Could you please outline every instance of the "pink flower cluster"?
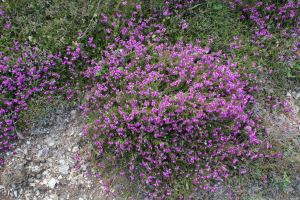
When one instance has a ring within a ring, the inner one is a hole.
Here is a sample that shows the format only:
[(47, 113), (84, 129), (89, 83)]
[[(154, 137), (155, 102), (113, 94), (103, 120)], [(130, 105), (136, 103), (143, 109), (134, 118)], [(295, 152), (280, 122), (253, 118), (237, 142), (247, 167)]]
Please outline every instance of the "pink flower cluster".
[(257, 136), (257, 124), (253, 115), (249, 109), (255, 100), (251, 94), (255, 91), (250, 82), (249, 76), (238, 73), (238, 64), (230, 61), (230, 56), (221, 52), (210, 53), (210, 49), (201, 47), (197, 44), (188, 44), (178, 43), (173, 45), (163, 42), (165, 37), (164, 27), (150, 20), (140, 20), (137, 24), (128, 19), (121, 31), (121, 37), (116, 37), (114, 43), (110, 44), (104, 52), (101, 60), (94, 66), (87, 68), (85, 75), (95, 84), (82, 107), (86, 115), (92, 119), (92, 123), (86, 125), (84, 132), (86, 139), (91, 142), (96, 149), (98, 158), (108, 159), (113, 166), (117, 163), (123, 167), (125, 172), (132, 179), (140, 179), (154, 196), (172, 195), (172, 181), (179, 178), (192, 180), (195, 188), (209, 190), (214, 189), (211, 181), (222, 180), (229, 176), (229, 169), (237, 166), (243, 159), (251, 160), (264, 157), (276, 157), (276, 154), (265, 154), (264, 150), (270, 149), (271, 145), (265, 145)]
[[(246, 1), (236, 0), (235, 1), (229, 0), (223, 0), (229, 4), (231, 8), (242, 11), (241, 19), (248, 19), (252, 21), (256, 26), (255, 36), (259, 37), (272, 38), (272, 32), (277, 30), (281, 30), (288, 26), (289, 28), (290, 34), (294, 34), (299, 35), (299, 28), (298, 28), (300, 21), (299, 15), (300, 11), (300, 1), (296, 2), (297, 1), (283, 1), (282, 3), (271, 1), (254, 1), (254, 3), (250, 3)], [(295, 27), (292, 30), (291, 27)]]
[(46, 95), (53, 95), (57, 87), (56, 81), (60, 78), (59, 74), (54, 72), (53, 69), (56, 65), (55, 61), (56, 57), (53, 55), (44, 53), (40, 55), (38, 55), (35, 47), (25, 46), (27, 45), (21, 47), (16, 41), (14, 47), (10, 49), (10, 54), (8, 55), (0, 51), (0, 153), (12, 148), (14, 139), (18, 136), (15, 133), (15, 124), (19, 117), (20, 112), (28, 109), (28, 100), (32, 99), (35, 94), (39, 93), (43, 93)]
[(284, 42), (284, 44), (280, 44), (280, 49), (277, 51), (283, 51), (278, 55), (278, 59), (283, 63), (287, 63), (290, 67), (295, 61), (299, 60), (299, 46), (300, 42), (299, 38), (300, 34), (300, 1), (277, 1), (279, 2), (271, 1), (255, 1), (251, 3), (249, 1), (235, 0), (224, 0), (233, 10), (242, 12), (240, 19), (246, 21), (250, 21), (254, 25), (254, 29), (253, 38), (252, 42), (257, 45), (261, 48), (265, 48), (265, 42), (274, 39), (275, 43), (278, 40), (288, 41), (288, 40), (293, 42)]
[[(51, 100), (52, 96), (56, 94), (63, 95), (69, 100), (78, 95), (83, 83), (88, 85), (88, 82), (82, 81), (83, 77), (81, 73), (84, 67), (92, 63), (83, 52), (78, 44), (73, 50), (71, 47), (67, 47), (65, 55), (60, 54), (54, 55), (46, 52), (42, 52), (35, 47), (31, 46), (27, 43), (21, 45), (17, 42), (15, 42), (12, 48), (4, 50), (6, 52), (0, 52), (0, 152), (1, 156), (8, 150), (12, 150), (15, 140), (17, 137), (15, 124), (18, 122), (21, 112), (28, 109), (28, 102), (33, 101), (36, 96), (44, 96)], [(1, 159), (0, 164), (3, 164), (4, 160)]]
[[(0, 6), (0, 28), (4, 30), (4, 31), (7, 30), (11, 29), (12, 26), (10, 22), (10, 18), (6, 13), (3, 8), (3, 7)], [(2, 35), (2, 31), (0, 32), (1, 34), (0, 36)]]

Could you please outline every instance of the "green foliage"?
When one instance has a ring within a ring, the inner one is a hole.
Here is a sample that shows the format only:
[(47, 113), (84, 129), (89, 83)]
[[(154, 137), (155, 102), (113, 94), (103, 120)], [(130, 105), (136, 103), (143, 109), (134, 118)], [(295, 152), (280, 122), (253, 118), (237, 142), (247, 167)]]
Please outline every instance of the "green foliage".
[[(101, 13), (106, 13), (108, 16), (118, 11), (124, 15), (131, 15), (133, 7), (129, 6), (124, 7), (121, 6), (122, 0), (113, 0), (109, 1), (97, 0), (49, 0), (45, 1), (37, 0), (14, 0), (3, 4), (12, 21), (12, 27), (8, 34), (0, 40), (0, 46), (5, 47), (7, 43), (16, 40), (21, 41), (29, 41), (34, 44), (38, 44), (41, 49), (56, 52), (63, 50), (68, 45), (75, 41), (79, 42), (84, 41), (90, 36), (95, 36), (97, 43), (101, 48), (101, 43), (106, 44), (106, 40), (104, 36), (104, 28), (101, 22)], [(158, 4), (162, 5), (161, 0), (157, 1), (151, 1), (143, 3), (144, 14), (147, 15), (152, 9), (151, 5), (159, 7)], [(127, 3), (134, 2), (140, 2), (136, 0), (132, 0)], [(81, 36), (77, 35), (80, 32), (84, 34)]]
[(15, 0), (6, 4), (6, 9), (10, 18), (11, 16), (13, 26), (9, 35), (12, 40), (18, 39), (20, 41), (24, 41), (28, 40), (32, 43), (39, 44), (40, 48), (46, 50), (57, 51), (63, 49), (73, 41), (78, 39), (77, 32), (89, 32), (92, 28), (96, 26), (99, 17), (98, 17), (100, 10), (100, 6), (97, 1), (93, 0), (93, 1), (80, 0), (76, 1), (66, 0), (51, 0), (47, 1), (33, 0)]
[(300, 79), (300, 62), (295, 62), (289, 69), (288, 73), (288, 77), (291, 78), (295, 78)]
[(276, 187), (277, 185), (281, 190), (285, 190), (291, 183), (291, 179), (290, 174), (289, 176), (287, 172), (284, 172), (282, 177), (277, 177), (276, 180), (275, 178), (273, 183)]
[[(244, 21), (240, 20), (241, 11), (238, 10), (234, 11), (229, 8), (219, 0), (212, 1), (204, 1), (182, 12), (164, 19), (164, 23), (167, 28), (169, 37), (175, 42), (181, 40), (188, 42), (193, 42), (197, 39), (201, 40), (202, 44), (210, 47), (212, 51), (216, 51), (221, 50), (226, 53), (232, 53), (236, 55), (234, 59), (242, 66), (247, 68), (246, 72), (257, 73), (260, 79), (265, 81), (261, 86), (262, 89), (272, 88), (273, 94), (281, 96), (284, 95), (286, 90), (290, 89), (300, 81), (300, 71), (299, 63), (295, 62), (289, 64), (285, 61), (280, 60), (280, 57), (288, 60), (292, 55), (291, 49), (297, 38), (287, 38), (282, 36), (282, 32), (274, 32), (272, 39), (259, 41), (263, 47), (253, 43), (253, 31), (254, 29), (252, 21)], [(238, 36), (242, 43), (239, 49), (232, 49), (230, 46), (234, 36)], [(188, 24), (188, 28), (183, 30), (180, 24), (181, 20), (185, 20)], [(258, 67), (263, 70), (258, 72)], [(287, 23), (287, 29), (289, 28)]]
[[(242, 23), (239, 19), (238, 14), (233, 12), (223, 4), (218, 1), (203, 1), (203, 2), (189, 9), (184, 12), (183, 16), (179, 15), (172, 16), (165, 19), (164, 22), (167, 27), (168, 35), (175, 41), (182, 40), (188, 42), (193, 42), (197, 39), (199, 39), (206, 45), (208, 45), (208, 40), (212, 38), (212, 43), (209, 45), (213, 51), (222, 49), (224, 50), (228, 49), (230, 42), (235, 35), (249, 35), (246, 31), (246, 25)], [(187, 30), (182, 30), (178, 23), (183, 19), (185, 19), (189, 24)]]

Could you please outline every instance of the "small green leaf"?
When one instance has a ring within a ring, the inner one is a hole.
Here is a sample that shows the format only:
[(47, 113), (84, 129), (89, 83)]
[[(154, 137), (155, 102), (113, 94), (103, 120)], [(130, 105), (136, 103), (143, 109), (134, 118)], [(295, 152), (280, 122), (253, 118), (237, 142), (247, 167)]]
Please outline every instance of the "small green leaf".
[(213, 9), (215, 10), (219, 10), (223, 9), (223, 5), (219, 3), (215, 3), (217, 4), (213, 4)]
[(293, 78), (294, 77), (291, 72), (291, 70), (288, 70), (287, 76), (289, 77), (287, 78)]

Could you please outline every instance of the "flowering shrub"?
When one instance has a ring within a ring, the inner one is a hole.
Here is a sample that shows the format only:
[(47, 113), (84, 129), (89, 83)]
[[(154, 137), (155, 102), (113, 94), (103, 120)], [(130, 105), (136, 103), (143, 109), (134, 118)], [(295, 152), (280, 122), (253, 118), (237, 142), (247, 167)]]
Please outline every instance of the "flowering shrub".
[(8, 16), (4, 8), (0, 4), (0, 47), (1, 49), (6, 47), (8, 38), (7, 39), (7, 34), (10, 32), (12, 27), (11, 20), (10, 16)]
[(280, 3), (276, 3), (272, 1), (256, 1), (252, 3), (241, 1), (232, 1), (228, 0), (230, 1), (226, 1), (233, 9), (237, 9), (242, 11), (241, 19), (248, 19), (252, 21), (255, 25), (257, 29), (256, 28), (255, 34), (257, 37), (261, 37), (272, 38), (272, 32), (277, 30), (281, 30), (288, 27), (290, 34), (294, 34), (298, 35), (300, 31), (296, 28), (299, 24), (299, 15), (300, 3), (295, 1), (283, 1)]
[[(0, 19), (1, 23), (0, 24), (1, 30), (9, 30), (11, 28), (10, 17), (8, 16), (7, 15), (3, 8), (3, 7), (0, 6)], [(1, 34), (2, 36), (2, 33)]]
[[(263, 153), (262, 149), (272, 146), (262, 147), (262, 143), (257, 136), (257, 125), (249, 109), (254, 100), (252, 95), (253, 89), (250, 84), (248, 75), (243, 75), (238, 72), (238, 65), (229, 61), (228, 56), (220, 52), (210, 54), (208, 49), (204, 49), (197, 45), (178, 43), (174, 45), (163, 43), (155, 39), (165, 34), (151, 25), (147, 27), (145, 22), (134, 31), (130, 31), (124, 40), (119, 38), (104, 51), (103, 58), (96, 66), (87, 69), (85, 76), (92, 80), (95, 84), (87, 98), (87, 102), (83, 107), (85, 112), (90, 118), (92, 123), (86, 125), (84, 133), (86, 138), (95, 146), (97, 157), (107, 159), (112, 166), (121, 165), (131, 179), (140, 179), (154, 195), (172, 195), (172, 184), (179, 179), (188, 179), (192, 181), (195, 188), (212, 189), (211, 180), (222, 180), (229, 176), (229, 168), (237, 165), (244, 160), (271, 156)], [(143, 28), (149, 29), (154, 28), (150, 33), (143, 34)]]
[(55, 59), (57, 58), (53, 55), (45, 53), (42, 55), (38, 55), (35, 47), (26, 46), (21, 49), (20, 45), (16, 42), (14, 47), (11, 50), (9, 55), (6, 55), (2, 52), (0, 52), (0, 139), (0, 152), (10, 149), (13, 145), (12, 142), (17, 136), (15, 133), (15, 123), (18, 118), (21, 111), (27, 110), (28, 102), (36, 93), (43, 93), (47, 95), (53, 94), (57, 88), (57, 84), (56, 82), (61, 76), (53, 71), (53, 68), (56, 64)]
[[(88, 81), (83, 79), (82, 72), (83, 68), (91, 64), (93, 61), (89, 59), (81, 49), (79, 44), (72, 47), (68, 47), (64, 56), (61, 53), (56, 55), (41, 51), (27, 43), (21, 45), (17, 42), (15, 42), (14, 46), (8, 50), (9, 54), (0, 51), (0, 153), (3, 153), (8, 150), (11, 150), (14, 144), (14, 140), (18, 137), (15, 125), (19, 119), (21, 112), (28, 109), (28, 103), (33, 100), (37, 96), (44, 96), (51, 100), (52, 96), (57, 94), (65, 96), (69, 101), (78, 95), (79, 95), (82, 88), (84, 88), (83, 83), (88, 87)], [(2, 159), (0, 164), (4, 163)]]
[[(300, 1), (281, 1), (277, 2), (271, 1), (253, 1), (255, 2), (225, 0), (225, 2), (229, 4), (231, 8), (240, 12), (241, 14), (240, 18), (244, 21), (251, 21), (254, 28), (252, 40), (253, 44), (257, 45), (260, 49), (264, 49), (268, 48), (268, 54), (276, 54), (274, 61), (280, 63), (279, 67), (283, 69), (282, 65), (288, 65), (287, 76), (290, 78), (296, 76), (300, 77), (299, 59), (300, 58), (299, 49), (300, 40), (299, 39), (300, 31), (299, 27), (300, 23)], [(262, 50), (263, 53), (266, 53)], [(282, 73), (282, 69), (280, 69)]]

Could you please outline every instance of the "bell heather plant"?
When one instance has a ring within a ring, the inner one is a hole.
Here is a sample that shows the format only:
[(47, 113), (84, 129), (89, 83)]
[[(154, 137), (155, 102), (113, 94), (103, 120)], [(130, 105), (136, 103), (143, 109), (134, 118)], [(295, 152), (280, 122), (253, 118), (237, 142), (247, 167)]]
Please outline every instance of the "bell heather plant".
[[(265, 56), (262, 54), (273, 54), (276, 56), (273, 58), (280, 68), (275, 70), (282, 73), (285, 65), (288, 69), (284, 72), (288, 78), (299, 78), (300, 69), (298, 61), (300, 57), (299, 51), (300, 37), (300, 0), (282, 1), (255, 1), (253, 2), (237, 0), (234, 1), (230, 0), (224, 0), (232, 9), (239, 12), (241, 21), (251, 22), (253, 28), (252, 43), (258, 47), (261, 51), (256, 53), (258, 57)], [(268, 53), (264, 52), (264, 48), (268, 50)]]
[(171, 196), (177, 179), (186, 179), (190, 181), (195, 189), (214, 190), (214, 182), (226, 179), (230, 174), (230, 169), (235, 169), (246, 160), (253, 160), (264, 157), (276, 157), (277, 154), (268, 152), (272, 146), (261, 141), (258, 136), (258, 125), (254, 115), (251, 111), (251, 105), (255, 102), (252, 94), (257, 89), (250, 84), (253, 77), (248, 74), (239, 73), (243, 70), (237, 63), (229, 61), (231, 56), (221, 52), (211, 53), (209, 48), (203, 48), (197, 44), (185, 44), (181, 42), (171, 45), (161, 40), (165, 37), (164, 27), (148, 20), (142, 20), (137, 27), (132, 26), (118, 37), (104, 51), (102, 58), (94, 67), (89, 67), (86, 71), (85, 76), (95, 83), (82, 108), (90, 122), (84, 129), (85, 138), (92, 143), (95, 149), (94, 153), (100, 168), (104, 167), (101, 160), (108, 160), (105, 167), (115, 167), (119, 166), (131, 180), (140, 180), (153, 198)]
[[(79, 44), (67, 47), (63, 56), (61, 53), (55, 55), (50, 53), (41, 51), (37, 47), (29, 45), (27, 42), (21, 45), (15, 40), (13, 47), (4, 50), (6, 52), (0, 52), (0, 140), (0, 148), (1, 156), (8, 150), (12, 150), (16, 138), (20, 136), (17, 131), (15, 126), (20, 118), (21, 111), (27, 111), (29, 102), (33, 102), (36, 97), (46, 97), (50, 101), (54, 95), (59, 95), (65, 97), (67, 101), (81, 96), (81, 90), (89, 87), (88, 80), (83, 80), (83, 70), (86, 66), (91, 65), (94, 61), (88, 58)], [(3, 164), (3, 159), (0, 163)]]
[(17, 138), (15, 124), (19, 117), (20, 112), (28, 109), (28, 101), (32, 99), (37, 94), (44, 94), (50, 97), (57, 89), (57, 81), (60, 77), (60, 75), (52, 70), (56, 65), (56, 56), (50, 54), (44, 53), (39, 54), (36, 48), (25, 44), (21, 46), (17, 41), (10, 50), (8, 56), (5, 52), (0, 52), (0, 139), (0, 149), (1, 153), (9, 149), (13, 146), (13, 140)]

